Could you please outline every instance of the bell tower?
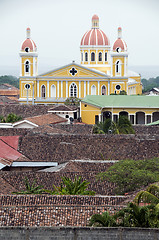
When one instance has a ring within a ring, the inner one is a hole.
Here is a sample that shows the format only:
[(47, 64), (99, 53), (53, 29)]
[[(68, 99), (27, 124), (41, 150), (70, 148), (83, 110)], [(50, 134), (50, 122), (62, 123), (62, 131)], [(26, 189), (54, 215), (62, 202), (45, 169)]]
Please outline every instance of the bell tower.
[(31, 31), (29, 27), (26, 30), (26, 39), (22, 44), (22, 46), (20, 52), (21, 63), (20, 70), (20, 76), (36, 76), (38, 73), (37, 60), (38, 56), (37, 49), (35, 42), (30, 38), (30, 33)]
[(111, 76), (113, 77), (117, 76), (119, 77), (123, 77), (127, 76), (128, 62), (128, 55), (127, 46), (126, 42), (122, 39), (122, 29), (120, 26), (118, 29), (118, 37), (116, 41), (114, 43), (111, 55), (112, 64), (111, 71)]

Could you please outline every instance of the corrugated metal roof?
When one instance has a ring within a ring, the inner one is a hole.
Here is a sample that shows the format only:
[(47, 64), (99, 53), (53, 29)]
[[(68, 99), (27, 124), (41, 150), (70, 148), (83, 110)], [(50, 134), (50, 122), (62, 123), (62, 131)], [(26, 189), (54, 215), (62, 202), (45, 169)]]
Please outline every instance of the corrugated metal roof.
[(137, 96), (119, 95), (111, 95), (107, 96), (101, 95), (103, 96), (92, 95), (88, 95), (81, 101), (101, 108), (158, 108), (159, 110), (159, 96)]

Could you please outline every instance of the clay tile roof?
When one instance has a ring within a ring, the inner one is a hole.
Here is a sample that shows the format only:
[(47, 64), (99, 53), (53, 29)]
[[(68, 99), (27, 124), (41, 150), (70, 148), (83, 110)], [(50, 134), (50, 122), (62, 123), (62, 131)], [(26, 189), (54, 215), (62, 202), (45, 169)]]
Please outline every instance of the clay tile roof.
[(67, 111), (72, 111), (77, 109), (77, 107), (73, 106), (59, 105), (57, 106), (56, 106), (50, 109), (50, 110), (57, 111), (62, 111), (60, 112)]
[(0, 178), (0, 194), (11, 194), (13, 192), (18, 191), (16, 189), (5, 180), (1, 177)]
[(43, 114), (45, 115), (40, 115), (28, 118), (25, 119), (39, 126), (45, 125), (48, 124), (54, 124), (58, 123), (67, 122), (67, 120), (61, 117), (56, 115), (57, 114)]

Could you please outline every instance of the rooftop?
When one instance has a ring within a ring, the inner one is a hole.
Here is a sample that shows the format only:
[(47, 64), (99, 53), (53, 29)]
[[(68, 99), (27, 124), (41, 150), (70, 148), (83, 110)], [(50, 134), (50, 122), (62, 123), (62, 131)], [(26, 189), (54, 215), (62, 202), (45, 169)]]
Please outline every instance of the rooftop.
[(82, 101), (82, 102), (97, 106), (97, 107), (102, 108), (122, 108), (120, 107), (127, 108), (159, 108), (159, 96), (137, 96), (119, 95), (111, 95), (107, 96), (101, 95), (103, 96), (91, 95), (87, 95)]

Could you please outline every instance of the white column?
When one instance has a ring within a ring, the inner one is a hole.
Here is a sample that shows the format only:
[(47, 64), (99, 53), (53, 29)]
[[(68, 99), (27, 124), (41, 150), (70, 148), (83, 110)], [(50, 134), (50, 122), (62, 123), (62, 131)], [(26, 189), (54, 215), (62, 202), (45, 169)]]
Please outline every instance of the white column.
[(57, 83), (57, 97), (59, 97), (59, 80)]
[(63, 96), (63, 81), (61, 81), (61, 99)]
[(89, 80), (87, 83), (87, 93), (89, 96)]
[(66, 98), (68, 98), (68, 81), (66, 81)]
[(98, 80), (98, 95), (100, 95), (100, 82)]
[(151, 124), (153, 120), (152, 118), (152, 115), (151, 113), (151, 119), (150, 117), (151, 120)]
[(81, 98), (81, 81), (79, 81), (79, 98)]
[(101, 115), (100, 113), (99, 116), (99, 122), (102, 122)]
[(90, 54), (90, 50), (88, 50), (88, 64), (90, 64), (91, 57)]
[(110, 95), (110, 80), (108, 80), (108, 95)]
[(97, 65), (98, 57), (98, 50), (96, 50), (96, 63)]
[(86, 95), (86, 81), (84, 81), (84, 98)]
[(136, 112), (134, 115), (134, 125), (136, 125)]
[(50, 97), (49, 94), (49, 79), (47, 82), (47, 97), (49, 98)]
[(39, 80), (37, 80), (37, 97), (39, 97)]

